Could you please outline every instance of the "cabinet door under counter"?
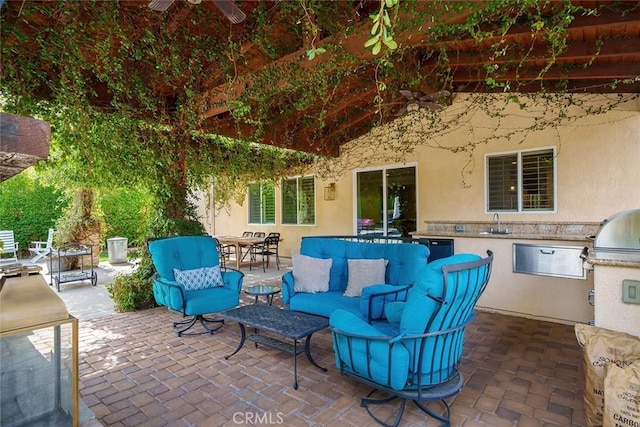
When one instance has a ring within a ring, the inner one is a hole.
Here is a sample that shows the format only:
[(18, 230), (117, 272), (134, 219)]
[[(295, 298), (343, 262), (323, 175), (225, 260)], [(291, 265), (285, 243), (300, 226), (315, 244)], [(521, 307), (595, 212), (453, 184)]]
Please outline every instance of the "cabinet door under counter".
[(586, 279), (587, 275), (587, 271), (584, 267), (584, 260), (586, 256), (585, 248), (581, 246), (566, 246), (513, 243), (513, 273), (519, 273), (567, 278), (580, 279)]

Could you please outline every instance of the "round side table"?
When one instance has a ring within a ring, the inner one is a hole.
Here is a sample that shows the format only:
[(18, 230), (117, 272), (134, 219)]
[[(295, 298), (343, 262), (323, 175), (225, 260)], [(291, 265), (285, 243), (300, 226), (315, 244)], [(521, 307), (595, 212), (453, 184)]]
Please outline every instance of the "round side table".
[(267, 285), (257, 285), (253, 286), (245, 288), (245, 293), (249, 295), (255, 296), (255, 303), (257, 303), (259, 296), (266, 296), (268, 304), (272, 306), (273, 296), (278, 293), (281, 292), (281, 288), (277, 286)]

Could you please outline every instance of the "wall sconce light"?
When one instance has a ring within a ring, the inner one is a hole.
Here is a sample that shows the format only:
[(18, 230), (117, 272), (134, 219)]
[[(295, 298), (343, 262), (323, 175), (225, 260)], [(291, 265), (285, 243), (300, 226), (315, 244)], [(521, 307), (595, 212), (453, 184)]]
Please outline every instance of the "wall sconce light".
[(330, 183), (330, 184), (324, 187), (324, 200), (335, 200), (336, 192), (336, 188), (335, 183)]

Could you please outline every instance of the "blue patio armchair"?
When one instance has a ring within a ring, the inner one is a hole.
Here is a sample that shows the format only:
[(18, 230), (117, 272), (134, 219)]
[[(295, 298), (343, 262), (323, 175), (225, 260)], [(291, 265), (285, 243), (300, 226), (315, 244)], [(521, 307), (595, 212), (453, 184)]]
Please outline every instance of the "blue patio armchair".
[[(148, 247), (156, 272), (153, 279), (153, 291), (156, 302), (160, 305), (181, 313), (189, 319), (172, 323), (178, 336), (207, 333), (211, 334), (224, 325), (223, 319), (205, 316), (239, 306), (241, 288), (244, 275), (239, 271), (227, 268), (220, 268), (217, 240), (209, 236), (179, 236), (149, 241)], [(185, 332), (199, 322), (205, 330), (201, 332)]]
[[(330, 315), (330, 325), (337, 368), (345, 374), (374, 388), (368, 396), (361, 399), (361, 404), (372, 418), (380, 424), (397, 426), (400, 422), (407, 401), (411, 400), (426, 414), (437, 419), (445, 425), (450, 427), (450, 409), (446, 399), (455, 395), (461, 390), (464, 381), (459, 366), (463, 351), (465, 329), (475, 318), (474, 307), (489, 280), (493, 258), (492, 252), (487, 250), (487, 258), (472, 254), (460, 254), (430, 262), (421, 272), (411, 288), (405, 301), (389, 302), (385, 304), (386, 321), (371, 323), (347, 311), (337, 310)], [(392, 425), (375, 414), (372, 405), (390, 402), (398, 397), (401, 401)], [(444, 407), (435, 408), (427, 407), (432, 401), (440, 401)]]

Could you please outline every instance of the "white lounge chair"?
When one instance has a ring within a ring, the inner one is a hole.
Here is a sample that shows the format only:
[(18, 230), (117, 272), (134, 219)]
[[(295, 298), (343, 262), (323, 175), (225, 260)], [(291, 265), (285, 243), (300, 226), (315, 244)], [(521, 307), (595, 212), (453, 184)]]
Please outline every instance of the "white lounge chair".
[(18, 244), (15, 240), (13, 230), (0, 230), (0, 240), (3, 244), (0, 248), (0, 263), (11, 262), (18, 262)]
[(34, 257), (31, 260), (32, 263), (34, 263), (45, 257), (50, 251), (52, 246), (53, 239), (54, 229), (49, 229), (48, 236), (46, 241), (37, 241), (31, 242), (32, 247), (29, 247), (29, 251), (33, 253)]

